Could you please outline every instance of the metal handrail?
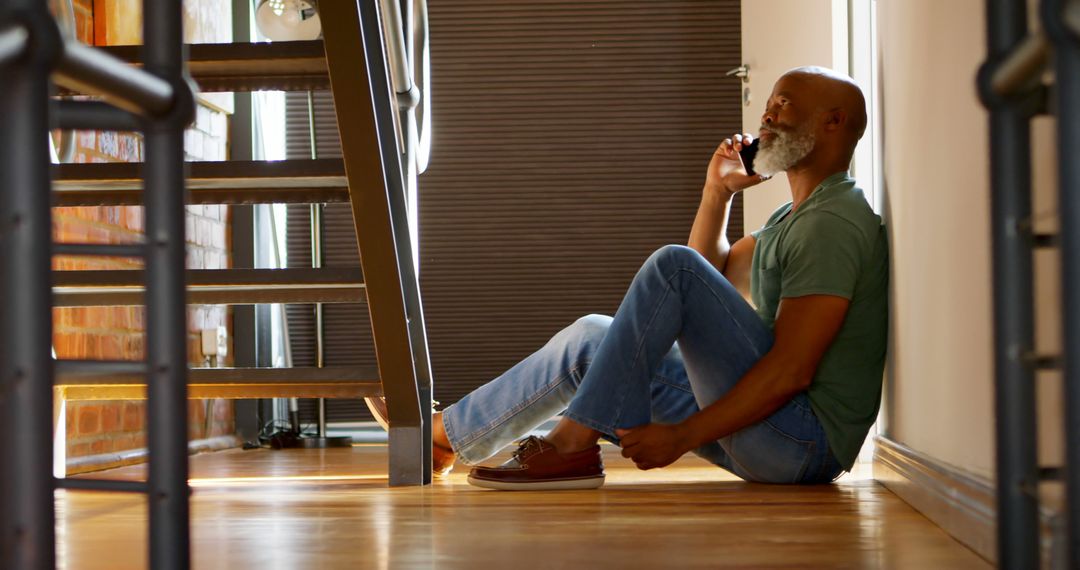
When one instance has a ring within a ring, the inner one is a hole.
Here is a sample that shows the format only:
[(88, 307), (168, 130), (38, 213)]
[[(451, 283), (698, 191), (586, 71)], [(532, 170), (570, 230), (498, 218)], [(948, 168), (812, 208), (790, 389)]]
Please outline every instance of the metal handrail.
[(0, 31), (0, 65), (5, 65), (8, 61), (16, 59), (24, 53), (29, 43), (29, 33), (22, 25), (11, 25)]
[[(56, 21), (63, 37), (72, 40), (77, 39), (75, 27), (76, 25), (73, 0), (51, 0), (50, 5)], [(59, 140), (55, 149), (58, 161), (62, 163), (72, 162), (75, 156), (76, 146), (75, 142), (76, 136), (74, 128), (63, 128), (59, 134)]]
[(413, 54), (421, 54), (412, 60), (413, 78), (419, 89), (421, 100), (414, 112), (419, 132), (417, 142), (416, 170), (419, 175), (425, 172), (430, 161), (432, 127), (431, 118), (431, 108), (432, 96), (431, 92), (428, 6), (426, 0), (413, 0), (413, 33), (412, 38)]
[(1033, 80), (1037, 80), (1049, 61), (1051, 52), (1051, 45), (1043, 33), (1036, 33), (1025, 38), (999, 65), (991, 77), (991, 86), (996, 94), (1003, 96), (1009, 96), (1028, 87)]
[(408, 93), (413, 87), (410, 69), (400, 5), (396, 0), (381, 0), (380, 5), (381, 17), (388, 57), (388, 65), (391, 77), (391, 81), (397, 93)]
[(53, 76), (55, 82), (64, 87), (87, 94), (103, 96), (118, 107), (141, 115), (152, 116), (164, 116), (172, 110), (176, 96), (175, 90), (169, 82), (147, 71), (133, 67), (128, 63), (76, 40), (65, 40), (60, 58)]
[(411, 115), (411, 121), (399, 116), (397, 123), (401, 152), (406, 156), (407, 162), (415, 164), (416, 174), (424, 173), (429, 162), (431, 141), (430, 122), (431, 113), (430, 80), (430, 61), (428, 25), (428, 13), (426, 0), (411, 0), (411, 18), (407, 28), (401, 12), (401, 6), (397, 0), (380, 0), (380, 11), (391, 81), (397, 97), (397, 105), (402, 114)]

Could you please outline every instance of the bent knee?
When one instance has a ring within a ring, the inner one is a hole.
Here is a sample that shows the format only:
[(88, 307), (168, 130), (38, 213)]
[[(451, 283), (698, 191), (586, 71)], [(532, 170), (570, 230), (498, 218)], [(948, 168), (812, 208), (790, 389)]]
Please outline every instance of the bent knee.
[(683, 265), (697, 263), (705, 261), (703, 255), (688, 246), (673, 244), (663, 246), (655, 251), (650, 257), (646, 264), (663, 266), (674, 265)]
[(597, 314), (589, 314), (578, 319), (567, 328), (577, 337), (592, 339), (593, 338), (602, 338), (607, 331), (613, 319), (609, 316)]

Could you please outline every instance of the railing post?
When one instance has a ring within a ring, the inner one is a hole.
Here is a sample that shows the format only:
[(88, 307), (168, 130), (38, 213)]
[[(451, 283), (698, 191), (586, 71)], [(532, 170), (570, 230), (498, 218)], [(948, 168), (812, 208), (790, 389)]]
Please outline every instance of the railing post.
[(1037, 501), (1035, 494), (1038, 482), (1034, 389), (1035, 373), (1028, 361), (1034, 349), (1032, 251), (1030, 236), (1024, 230), (1031, 217), (1030, 114), (1023, 95), (1005, 100), (993, 92), (992, 78), (997, 67), (1027, 35), (1026, 1), (1022, 0), (986, 0), (988, 57), (980, 73), (980, 90), (984, 103), (990, 110), (991, 226), (992, 233), (996, 442), (998, 564), (1005, 569), (1038, 568), (1040, 559)]
[(48, 129), (49, 76), (59, 48), (60, 35), (43, 2), (28, 0), (7, 0), (0, 3), (0, 23), (15, 23), (25, 27), (31, 42), (22, 56), (8, 60), (0, 69), (0, 175), (4, 182), (0, 189), (0, 297), (5, 305), (0, 312), (0, 431), (6, 438), (0, 469), (0, 567), (13, 570), (51, 568), (55, 565), (54, 481), (52, 475), (52, 386), (53, 380), (51, 302), (51, 228)]
[[(1043, 26), (1054, 45), (1057, 90), (1058, 163), (1060, 234), (1062, 269), (1063, 305), (1062, 318), (1064, 327), (1062, 359), (1064, 372), (1066, 461), (1065, 465), (1066, 499), (1066, 547), (1068, 568), (1080, 568), (1080, 294), (1080, 177), (1080, 163), (1075, 159), (1080, 153), (1080, 20), (1080, 3), (1060, 0), (1044, 0), (1042, 7)], [(1067, 7), (1075, 15), (1069, 24), (1065, 16)]]
[(183, 13), (180, 0), (143, 0), (144, 34), (143, 58), (146, 70), (169, 82), (177, 95), (171, 114), (146, 121), (144, 169), (147, 239), (146, 290), (148, 379), (149, 517), (150, 567), (156, 570), (185, 570), (190, 567), (190, 548), (187, 437), (187, 372), (185, 258), (185, 195), (183, 134), (194, 108), (191, 91), (184, 81)]

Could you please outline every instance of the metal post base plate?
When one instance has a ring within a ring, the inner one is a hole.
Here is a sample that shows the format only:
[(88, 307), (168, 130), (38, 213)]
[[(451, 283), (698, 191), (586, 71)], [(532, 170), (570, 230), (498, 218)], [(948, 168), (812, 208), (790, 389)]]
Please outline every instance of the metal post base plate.
[(314, 437), (300, 437), (298, 440), (298, 447), (307, 448), (329, 448), (352, 447), (352, 438), (347, 436), (319, 437)]

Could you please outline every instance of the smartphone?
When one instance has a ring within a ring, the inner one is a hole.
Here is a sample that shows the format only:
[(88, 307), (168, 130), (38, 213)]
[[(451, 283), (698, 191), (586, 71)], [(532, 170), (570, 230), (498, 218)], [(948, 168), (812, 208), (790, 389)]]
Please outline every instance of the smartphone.
[(753, 167), (753, 162), (759, 147), (759, 139), (755, 138), (750, 145), (743, 145), (742, 150), (739, 151), (744, 166), (748, 175), (755, 175), (756, 173)]

